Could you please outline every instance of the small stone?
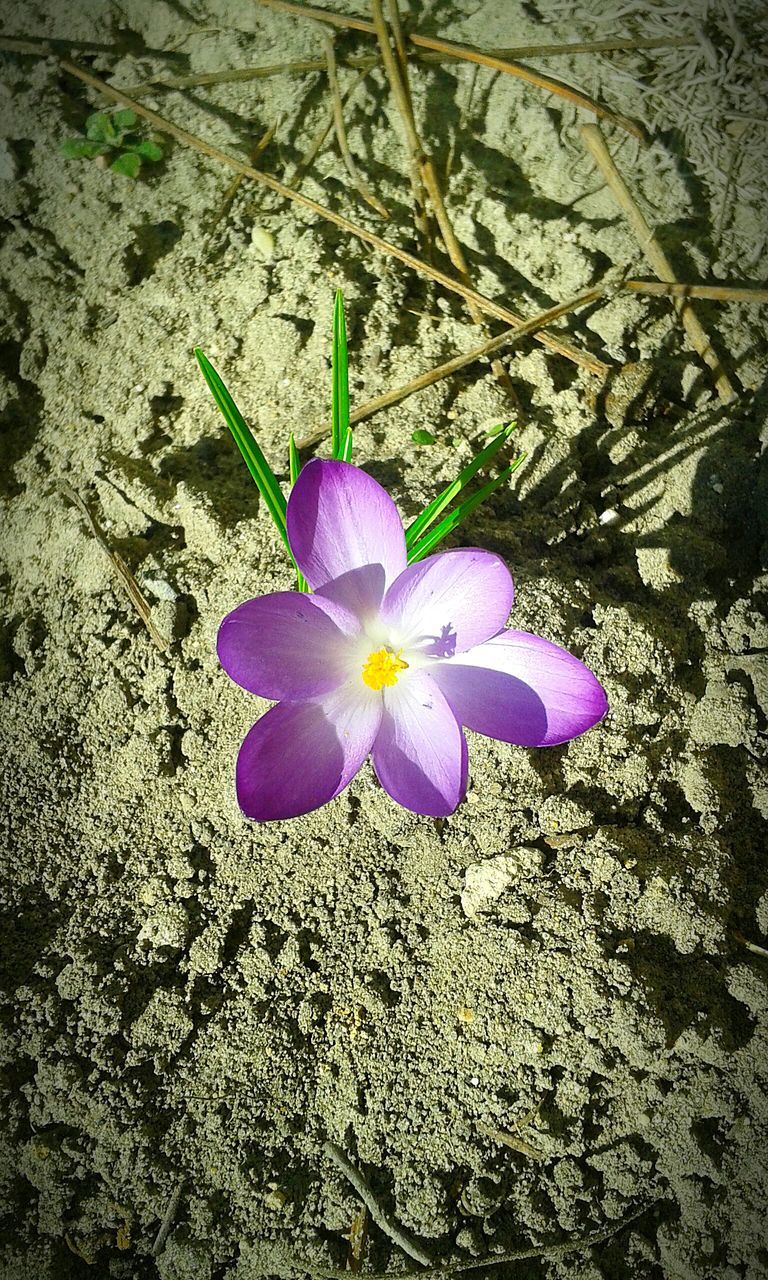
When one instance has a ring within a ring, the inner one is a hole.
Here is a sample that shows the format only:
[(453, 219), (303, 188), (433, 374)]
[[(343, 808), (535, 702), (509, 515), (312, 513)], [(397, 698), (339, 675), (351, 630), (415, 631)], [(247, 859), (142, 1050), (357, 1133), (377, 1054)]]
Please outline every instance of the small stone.
[(274, 238), (270, 232), (264, 228), (259, 226), (254, 226), (251, 233), (251, 242), (253, 247), (262, 260), (266, 262), (271, 262), (274, 256), (275, 244)]

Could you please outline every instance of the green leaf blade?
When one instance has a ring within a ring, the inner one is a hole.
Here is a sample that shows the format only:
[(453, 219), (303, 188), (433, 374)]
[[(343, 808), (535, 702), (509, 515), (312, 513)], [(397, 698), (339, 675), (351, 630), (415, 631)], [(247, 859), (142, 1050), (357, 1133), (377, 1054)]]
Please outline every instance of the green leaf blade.
[(338, 289), (335, 296), (333, 318), (332, 371), (332, 445), (331, 454), (334, 459), (348, 461), (351, 454), (351, 437), (349, 395), (347, 341), (343, 297), (342, 291)]
[(524, 461), (526, 454), (522, 453), (498, 475), (490, 480), (475, 493), (460, 504), (417, 542), (408, 549), (407, 560), (409, 564), (416, 562), (432, 552), (438, 544), (456, 528), (472, 511), (484, 501), (510, 477)]
[(286, 518), (286, 499), (272, 470), (222, 379), (200, 348), (195, 348), (195, 354), (202, 372), (215, 401), (227, 424), (273, 520), (292, 558), (287, 535)]
[(488, 463), (505, 444), (515, 429), (515, 424), (511, 423), (500, 431), (484, 449), (480, 451), (451, 483), (435, 498), (406, 530), (406, 546), (408, 550), (414, 546), (430, 525), (435, 521), (479, 470)]
[[(290, 484), (292, 488), (298, 478), (301, 468), (300, 456), (295, 442), (295, 438), (292, 431), (289, 437), (289, 460)], [(296, 570), (297, 576), (297, 591), (304, 593), (309, 593), (310, 589), (306, 579), (297, 566)]]

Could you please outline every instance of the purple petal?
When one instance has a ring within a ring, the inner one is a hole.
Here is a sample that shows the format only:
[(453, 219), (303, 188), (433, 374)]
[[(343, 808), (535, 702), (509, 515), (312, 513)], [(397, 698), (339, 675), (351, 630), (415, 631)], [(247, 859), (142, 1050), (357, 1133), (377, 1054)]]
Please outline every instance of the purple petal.
[(350, 570), (339, 577), (319, 587), (313, 594), (313, 598), (322, 608), (326, 600), (336, 609), (331, 615), (346, 634), (357, 635), (361, 630), (361, 619), (378, 614), (385, 588), (385, 574), (382, 564), (369, 564)]
[(352, 665), (350, 643), (334, 619), (334, 613), (344, 616), (331, 601), (318, 606), (309, 595), (296, 592), (279, 592), (247, 601), (225, 617), (219, 629), (217, 647), (220, 662), (232, 679), (250, 692), (269, 699), (300, 701), (330, 692), (349, 677)]
[(466, 787), (467, 763), (466, 747), (461, 729), (448, 703), (440, 691), (423, 671), (415, 671), (384, 691), (384, 713), (372, 753), (374, 768), (383, 788), (402, 806), (417, 813), (429, 816), (445, 816), (453, 812), (463, 797)]
[(499, 632), (507, 621), (514, 595), (512, 578), (504, 562), (495, 554), (474, 548), (458, 548), (430, 556), (406, 568), (387, 592), (381, 611), (384, 622), (391, 628), (396, 643), (406, 648), (419, 648), (434, 656), (449, 657), (481, 643)]
[(359, 770), (370, 750), (381, 722), (382, 700), (355, 681), (316, 701), (303, 703), (282, 702), (268, 711), (247, 734), (238, 757), (236, 773), (237, 798), (243, 813), (252, 820), (267, 821), (296, 817), (318, 808), (338, 795)]
[(455, 659), (433, 663), (429, 668), (430, 677), (444, 693), (460, 723), (486, 736), (527, 747), (553, 746), (579, 736), (600, 721), (607, 711), (607, 698), (598, 680), (581, 661), (559, 646), (531, 633), (507, 630)]
[(349, 463), (314, 459), (305, 466), (292, 489), (287, 506), (287, 529), (290, 544), (298, 565), (312, 588), (316, 589), (358, 567), (368, 565), (382, 565), (386, 584), (391, 583), (406, 566), (405, 539), (401, 520), (394, 502), (382, 487), (369, 475)]

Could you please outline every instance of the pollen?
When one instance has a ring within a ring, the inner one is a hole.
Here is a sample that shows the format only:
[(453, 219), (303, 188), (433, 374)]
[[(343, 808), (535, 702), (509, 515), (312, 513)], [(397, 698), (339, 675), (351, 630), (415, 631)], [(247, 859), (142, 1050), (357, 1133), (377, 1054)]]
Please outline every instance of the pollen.
[(395, 653), (384, 647), (369, 655), (362, 668), (362, 678), (365, 684), (372, 689), (379, 690), (385, 686), (393, 686), (397, 683), (399, 672), (407, 668), (409, 664), (400, 658), (401, 650)]

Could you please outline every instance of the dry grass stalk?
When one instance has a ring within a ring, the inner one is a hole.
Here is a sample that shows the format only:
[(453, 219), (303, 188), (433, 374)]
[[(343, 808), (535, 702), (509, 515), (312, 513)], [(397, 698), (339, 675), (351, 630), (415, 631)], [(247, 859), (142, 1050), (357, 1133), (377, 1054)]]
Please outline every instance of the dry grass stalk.
[[(131, 109), (150, 122), (157, 131), (166, 134), (272, 190), (277, 194), (298, 204), (383, 253), (401, 262), (418, 273), (440, 284), (450, 291), (475, 302), (483, 311), (516, 327), (524, 323), (520, 317), (508, 308), (485, 297), (440, 270), (297, 191), (171, 122), (67, 58), (58, 60), (61, 68), (109, 98)], [(574, 363), (601, 377), (608, 373), (609, 367), (604, 361), (571, 345), (566, 341), (543, 332), (536, 340)]]
[(720, 285), (712, 285), (692, 283), (633, 280), (623, 281), (623, 288), (644, 294), (721, 301), (729, 301), (747, 303), (768, 303), (768, 289), (726, 284)]
[(388, 210), (378, 198), (368, 187), (360, 174), (349, 147), (343, 115), (342, 97), (339, 87), (333, 38), (323, 27), (320, 33), (325, 47), (326, 65), (336, 138), (343, 161), (352, 182), (362, 199), (382, 217), (388, 219), (389, 215)]
[(424, 1266), (429, 1266), (432, 1258), (392, 1219), (386, 1214), (376, 1200), (362, 1173), (351, 1163), (343, 1151), (335, 1143), (325, 1142), (323, 1150), (350, 1183), (368, 1210), (373, 1220), (385, 1234), (409, 1256)]
[[(211, 237), (229, 211), (244, 177), (244, 174), (237, 174), (228, 185), (221, 206), (213, 218), (207, 234)], [(279, 118), (273, 124), (269, 126), (258, 140), (249, 156), (253, 164), (267, 147), (275, 134), (279, 122)]]
[[(665, 252), (646, 220), (614, 163), (599, 127), (593, 124), (582, 126), (580, 132), (585, 145), (606, 181), (617, 204), (624, 215), (651, 267), (660, 280), (667, 284), (676, 284), (675, 273)], [(714, 373), (717, 390), (721, 401), (728, 403), (734, 399), (736, 392), (695, 312), (684, 298), (673, 297), (673, 305), (678, 313), (691, 345)]]
[(546, 1160), (546, 1154), (512, 1133), (490, 1126), (478, 1121), (475, 1126), (479, 1131), (496, 1141), (532, 1159), (540, 1162)]
[[(382, 410), (488, 356), (504, 347), (511, 346), (529, 336), (535, 336), (545, 327), (569, 313), (600, 300), (606, 292), (600, 285), (534, 316), (529, 320), (505, 331), (482, 345), (431, 369), (398, 388), (393, 389), (367, 402), (351, 413), (350, 422), (353, 426)], [(318, 427), (296, 444), (300, 450), (315, 444), (329, 434), (331, 428), (326, 424)]]
[(153, 1257), (158, 1257), (162, 1252), (173, 1225), (178, 1210), (185, 1185), (184, 1179), (177, 1186), (172, 1194), (160, 1227), (153, 1244), (151, 1253)]
[[(412, 45), (461, 61), (469, 61), (516, 77), (565, 99), (600, 118), (606, 119), (642, 141), (646, 141), (645, 131), (638, 123), (611, 111), (607, 107), (570, 86), (516, 62), (454, 42), (410, 32), (407, 38)], [(376, 34), (375, 24), (364, 20), (340, 15), (328, 10), (298, 3), (293, 0), (255, 0), (259, 4), (296, 16), (324, 22), (337, 27), (357, 30), (370, 34)]]
[(136, 99), (154, 92), (158, 88), (172, 90), (181, 90), (200, 87), (211, 87), (223, 84), (244, 82), (285, 74), (304, 74), (323, 71), (325, 67), (324, 60), (306, 59), (246, 68), (234, 68), (211, 72), (205, 72), (173, 77), (154, 77), (133, 86), (126, 86), (124, 90)]
[[(286, 74), (304, 74), (323, 71), (326, 63), (319, 59), (306, 59), (245, 68), (223, 69), (217, 72), (207, 72), (175, 77), (155, 77), (134, 86), (125, 87), (126, 92), (137, 98), (147, 95), (157, 88), (182, 89), (240, 82)], [(555, 56), (601, 52), (616, 52), (675, 47), (689, 47), (696, 42), (685, 37), (657, 38), (596, 41), (524, 46), (487, 50), (489, 54), (512, 61), (531, 56)], [(412, 54), (421, 61), (434, 64), (457, 60), (455, 54), (415, 48)], [(356, 69), (371, 70), (379, 61), (374, 55), (344, 57), (340, 65)], [(0, 50), (6, 46), (0, 37)]]
[[(367, 1280), (412, 1280), (416, 1274), (427, 1280), (441, 1280), (446, 1276), (457, 1276), (467, 1272), (535, 1259), (555, 1260), (576, 1252), (583, 1252), (614, 1237), (652, 1209), (658, 1201), (654, 1199), (617, 1222), (611, 1223), (607, 1228), (584, 1237), (571, 1239), (558, 1244), (541, 1244), (504, 1253), (491, 1253), (485, 1257), (459, 1262), (443, 1262), (417, 1273), (412, 1270), (368, 1273)], [(349, 1272), (315, 1267), (307, 1264), (304, 1259), (292, 1258), (294, 1265), (315, 1280), (346, 1280)]]
[[(286, 185), (294, 190), (298, 187), (304, 175), (321, 149), (326, 139), (334, 128), (335, 118), (333, 108), (325, 122), (321, 125), (314, 135), (304, 153), (296, 164), (290, 178), (286, 180)], [(348, 103), (357, 88), (368, 73), (366, 69), (360, 71), (341, 99), (343, 105)]]
[(98, 545), (109, 561), (134, 609), (146, 628), (152, 640), (161, 653), (167, 652), (170, 642), (158, 629), (153, 622), (151, 608), (138, 585), (134, 576), (119, 554), (110, 547), (102, 531), (87, 505), (78, 492), (67, 481), (61, 480), (59, 486), (64, 495), (76, 506), (85, 518)]
[[(436, 218), (442, 238), (451, 261), (465, 284), (470, 285), (469, 268), (460, 243), (457, 238), (443, 199), (442, 193), (433, 162), (430, 157), (425, 157), (422, 164), (422, 175)], [(519, 411), (519, 402), (510, 377), (501, 360), (493, 357), (491, 365), (494, 375), (509, 396), (515, 406)], [(485, 320), (481, 310), (469, 300), (466, 305), (474, 323), (485, 327)]]
[(416, 130), (409, 90), (390, 45), (389, 36), (383, 15), (380, 0), (371, 0), (374, 27), (378, 40), (382, 60), (403, 127), (410, 179), (415, 205), (414, 220), (426, 253), (431, 254), (431, 237), (426, 195), (420, 172), (421, 146)]
[[(471, 287), (468, 265), (448, 214), (432, 159), (427, 153), (417, 129), (410, 90), (405, 39), (400, 19), (397, 0), (387, 0), (389, 18), (395, 41), (397, 61), (393, 58), (379, 0), (372, 0), (372, 10), (378, 38), (391, 86), (404, 126), (412, 169), (417, 170), (421, 191), (426, 192), (448, 255), (464, 284)], [(519, 405), (511, 380), (500, 360), (496, 359), (491, 362), (494, 374), (509, 396), (517, 410)], [(467, 301), (467, 308), (474, 323), (484, 325), (483, 312), (472, 301)]]
[[(121, 52), (114, 44), (79, 39), (63, 40), (54, 38), (30, 36), (18, 37), (7, 35), (0, 35), (0, 51), (43, 57), (50, 56), (58, 57), (67, 56), (75, 49), (88, 53), (110, 54), (116, 57), (121, 56)], [(175, 62), (184, 62), (185, 56), (173, 50), (144, 47), (145, 54)]]

